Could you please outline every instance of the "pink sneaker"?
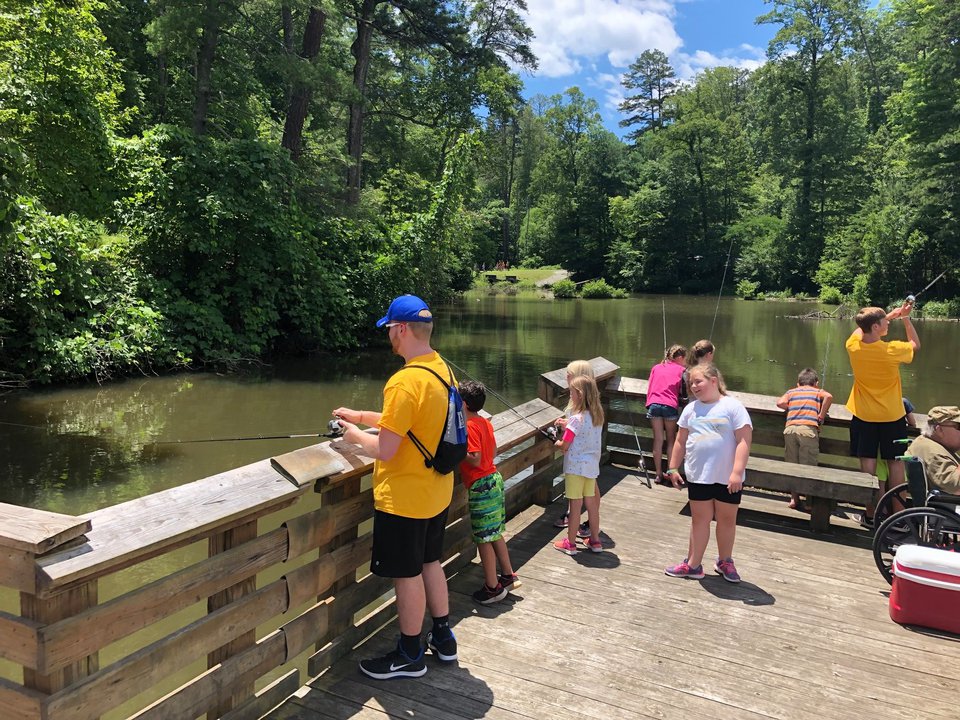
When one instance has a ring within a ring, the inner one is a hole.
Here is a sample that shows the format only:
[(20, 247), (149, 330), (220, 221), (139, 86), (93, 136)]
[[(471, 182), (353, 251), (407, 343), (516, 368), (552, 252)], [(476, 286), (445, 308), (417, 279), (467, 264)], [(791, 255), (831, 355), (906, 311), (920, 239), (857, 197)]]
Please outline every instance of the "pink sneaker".
[(603, 546), (601, 540), (593, 541), (588, 538), (584, 539), (584, 543), (588, 548), (590, 550), (595, 553), (603, 553)]
[(741, 582), (741, 578), (736, 569), (732, 558), (728, 558), (724, 560), (718, 559), (715, 565), (715, 571), (723, 576), (726, 581), (733, 583), (737, 583)]
[(570, 542), (568, 538), (564, 537), (564, 538), (554, 543), (554, 547), (558, 550), (564, 553), (572, 556), (578, 554), (579, 551), (576, 545)]
[(688, 563), (687, 558), (684, 561), (676, 565), (665, 568), (665, 574), (672, 577), (696, 579), (701, 579), (705, 577), (702, 564), (696, 568), (692, 568)]

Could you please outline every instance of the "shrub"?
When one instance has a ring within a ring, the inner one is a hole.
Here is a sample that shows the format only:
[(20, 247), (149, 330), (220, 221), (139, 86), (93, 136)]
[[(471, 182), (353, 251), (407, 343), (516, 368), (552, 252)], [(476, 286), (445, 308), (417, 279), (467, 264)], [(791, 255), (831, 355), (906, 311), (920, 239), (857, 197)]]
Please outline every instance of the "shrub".
[(552, 291), (555, 298), (574, 298), (577, 294), (577, 288), (575, 283), (569, 279), (561, 279), (552, 286)]
[(949, 300), (939, 301), (935, 300), (927, 301), (921, 306), (922, 316), (928, 318), (937, 318), (960, 317), (960, 297)]
[(624, 298), (628, 296), (624, 290), (614, 287), (602, 279), (596, 280), (585, 283), (581, 292), (582, 297), (591, 299), (606, 298)]
[(752, 299), (758, 296), (759, 282), (742, 279), (736, 284), (736, 295), (744, 299)]
[(821, 288), (819, 299), (823, 304), (839, 305), (842, 301), (842, 296), (840, 291), (838, 288), (826, 285)]

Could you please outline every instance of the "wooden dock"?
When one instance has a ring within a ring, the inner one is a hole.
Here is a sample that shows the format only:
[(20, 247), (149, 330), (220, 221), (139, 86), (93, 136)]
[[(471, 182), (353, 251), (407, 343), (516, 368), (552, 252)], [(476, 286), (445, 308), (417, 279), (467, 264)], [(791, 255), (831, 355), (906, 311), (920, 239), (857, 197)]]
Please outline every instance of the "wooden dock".
[(534, 718), (661, 719), (775, 718), (801, 720), (956, 718), (960, 673), (958, 638), (898, 627), (887, 616), (888, 587), (874, 566), (867, 533), (851, 522), (836, 517), (833, 536), (811, 535), (801, 514), (786, 509), (784, 501), (757, 494), (744, 497), (736, 546), (737, 565), (745, 581), (735, 586), (710, 573), (702, 582), (665, 577), (661, 568), (683, 559), (689, 528), (684, 492), (646, 484), (628, 469), (603, 467), (601, 512), (606, 552), (569, 557), (551, 548), (564, 531), (551, 526), (561, 507), (531, 507), (509, 523), (508, 545), (523, 586), (503, 601), (484, 608), (469, 597), (483, 580), (476, 562), (450, 579), (451, 615), (461, 660), (445, 667), (430, 657), (425, 677), (381, 682), (364, 677), (357, 669), (357, 660), (393, 649), (398, 631), (392, 622), (267, 717), (273, 720), (347, 718)]

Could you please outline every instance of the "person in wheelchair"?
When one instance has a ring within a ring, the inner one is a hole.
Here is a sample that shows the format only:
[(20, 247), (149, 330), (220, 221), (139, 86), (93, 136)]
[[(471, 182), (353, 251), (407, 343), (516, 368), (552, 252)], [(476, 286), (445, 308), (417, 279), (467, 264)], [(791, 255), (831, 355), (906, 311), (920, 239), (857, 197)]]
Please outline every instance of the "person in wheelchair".
[(960, 406), (936, 406), (930, 409), (922, 435), (913, 440), (906, 453), (921, 460), (931, 489), (935, 488), (944, 493), (960, 495), (960, 417)]

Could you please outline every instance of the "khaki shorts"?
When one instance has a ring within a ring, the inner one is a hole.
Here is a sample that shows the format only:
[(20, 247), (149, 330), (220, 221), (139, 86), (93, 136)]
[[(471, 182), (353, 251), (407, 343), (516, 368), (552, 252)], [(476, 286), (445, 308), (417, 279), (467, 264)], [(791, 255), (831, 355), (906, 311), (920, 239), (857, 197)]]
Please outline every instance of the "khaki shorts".
[(805, 425), (787, 425), (784, 431), (785, 461), (807, 465), (817, 465), (819, 450), (819, 433), (817, 428)]
[(568, 499), (581, 499), (585, 497), (594, 497), (596, 490), (596, 483), (595, 479), (575, 474), (564, 474), (565, 486), (565, 494)]

